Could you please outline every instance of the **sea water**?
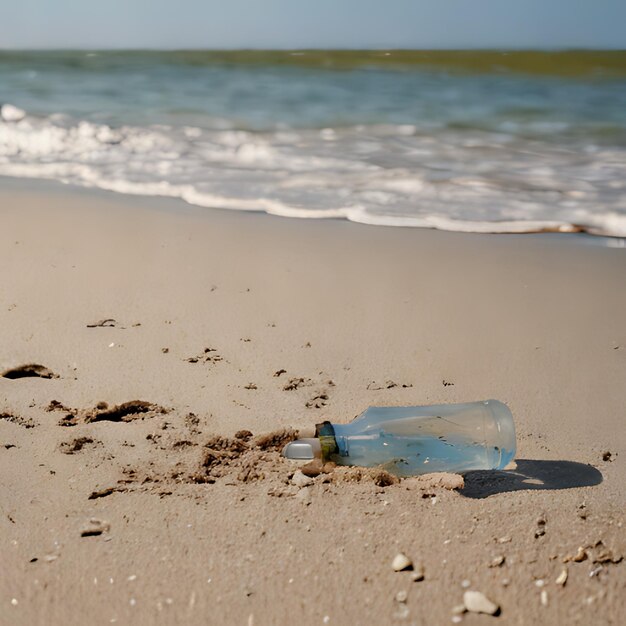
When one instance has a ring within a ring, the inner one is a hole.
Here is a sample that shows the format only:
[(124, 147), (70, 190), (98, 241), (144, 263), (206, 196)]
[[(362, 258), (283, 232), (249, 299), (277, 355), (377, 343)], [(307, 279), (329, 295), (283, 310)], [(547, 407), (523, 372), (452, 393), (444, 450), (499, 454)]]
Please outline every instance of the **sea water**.
[(0, 120), (0, 175), (42, 178), (126, 193), (178, 197), (198, 206), (257, 211), (302, 218), (335, 217), (364, 223), (481, 232), (585, 231), (594, 234), (626, 237), (626, 52), (573, 52), (551, 53), (505, 52), (294, 51), (276, 52), (77, 52), (0, 52), (0, 105), (10, 103), (26, 112), (22, 120)]

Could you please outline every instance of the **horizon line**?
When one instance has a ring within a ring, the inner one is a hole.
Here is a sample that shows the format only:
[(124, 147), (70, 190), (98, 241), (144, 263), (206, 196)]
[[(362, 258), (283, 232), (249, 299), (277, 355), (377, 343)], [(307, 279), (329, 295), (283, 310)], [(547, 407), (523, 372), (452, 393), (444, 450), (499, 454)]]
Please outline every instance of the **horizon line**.
[(267, 47), (154, 47), (150, 46), (132, 47), (123, 46), (109, 47), (94, 46), (46, 47), (5, 47), (0, 44), (0, 51), (7, 52), (17, 51), (22, 52), (81, 52), (85, 51), (108, 52), (578, 52), (582, 51), (613, 52), (626, 52), (626, 47), (565, 46), (545, 47), (503, 46), (471, 47), (403, 47), (384, 46), (348, 47), (281, 47), (277, 48)]

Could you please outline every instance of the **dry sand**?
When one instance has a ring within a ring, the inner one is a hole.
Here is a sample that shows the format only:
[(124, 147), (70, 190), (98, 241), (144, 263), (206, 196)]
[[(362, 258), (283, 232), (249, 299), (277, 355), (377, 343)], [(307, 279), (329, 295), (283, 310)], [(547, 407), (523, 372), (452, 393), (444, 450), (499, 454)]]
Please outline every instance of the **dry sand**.
[[(0, 185), (0, 372), (31, 363), (46, 366), (54, 377), (0, 378), (0, 623), (5, 624), (350, 624), (623, 623), (626, 578), (624, 518), (626, 463), (626, 253), (552, 236), (484, 236), (360, 226), (344, 222), (287, 220), (260, 215), (194, 209), (172, 200), (131, 198), (3, 179)], [(282, 429), (309, 427), (320, 420), (347, 421), (369, 405), (400, 405), (479, 400), (494, 397), (510, 404), (518, 427), (517, 471), (467, 474), (463, 489), (447, 490), (439, 480), (406, 480), (390, 486), (356, 472), (336, 472), (300, 489), (289, 479), (297, 467), (279, 457)], [(500, 616), (452, 613), (467, 589), (480, 591), (500, 606)], [(412, 572), (393, 572), (392, 560), (401, 551), (424, 569), (424, 580), (412, 581)], [(555, 582), (565, 568), (566, 584)]]

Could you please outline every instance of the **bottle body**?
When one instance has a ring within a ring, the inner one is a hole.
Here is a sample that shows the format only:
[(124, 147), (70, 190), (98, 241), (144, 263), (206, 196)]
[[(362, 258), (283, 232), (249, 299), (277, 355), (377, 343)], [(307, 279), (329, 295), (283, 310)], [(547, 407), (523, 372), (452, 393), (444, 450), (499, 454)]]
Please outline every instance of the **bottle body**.
[(507, 406), (495, 399), (480, 402), (410, 407), (371, 407), (349, 424), (332, 424), (336, 446), (329, 458), (340, 465), (381, 466), (400, 477), (435, 472), (448, 472), (463, 473), (471, 470), (502, 469), (514, 458), (516, 445), (513, 418)]

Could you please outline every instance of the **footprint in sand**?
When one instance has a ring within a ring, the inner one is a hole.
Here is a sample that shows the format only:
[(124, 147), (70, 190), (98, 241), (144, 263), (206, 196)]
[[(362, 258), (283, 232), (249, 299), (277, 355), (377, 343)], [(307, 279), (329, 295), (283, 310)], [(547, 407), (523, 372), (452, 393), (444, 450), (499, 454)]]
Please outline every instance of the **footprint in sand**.
[(31, 420), (18, 415), (6, 412), (0, 412), (0, 420), (4, 420), (10, 423), (12, 423), (28, 429), (30, 428), (34, 428), (36, 424)]
[(35, 377), (47, 379), (59, 378), (59, 376), (43, 365), (32, 363), (18, 366), (14, 368), (7, 369), (0, 374), (1, 377), (9, 379), (16, 379), (30, 377)]
[(328, 403), (329, 397), (326, 393), (320, 392), (312, 397), (309, 401), (305, 403), (306, 408), (315, 408), (317, 409), (325, 407)]
[(106, 402), (98, 403), (93, 409), (85, 410), (74, 409), (65, 406), (57, 400), (52, 400), (47, 408), (46, 411), (62, 411), (67, 414), (59, 421), (59, 425), (64, 426), (74, 426), (81, 422), (88, 423), (99, 421), (127, 422), (159, 414), (164, 414), (168, 412), (166, 408), (150, 402), (139, 400), (134, 400), (110, 407)]
[(59, 446), (59, 450), (64, 454), (71, 455), (75, 454), (86, 448), (98, 447), (102, 443), (90, 437), (84, 436), (83, 437), (79, 437), (66, 442), (62, 442)]
[(212, 348), (205, 348), (203, 352), (199, 355), (190, 357), (184, 360), (190, 363), (196, 363), (200, 362), (205, 363), (216, 363), (224, 360), (222, 356), (218, 354), (216, 349)]

